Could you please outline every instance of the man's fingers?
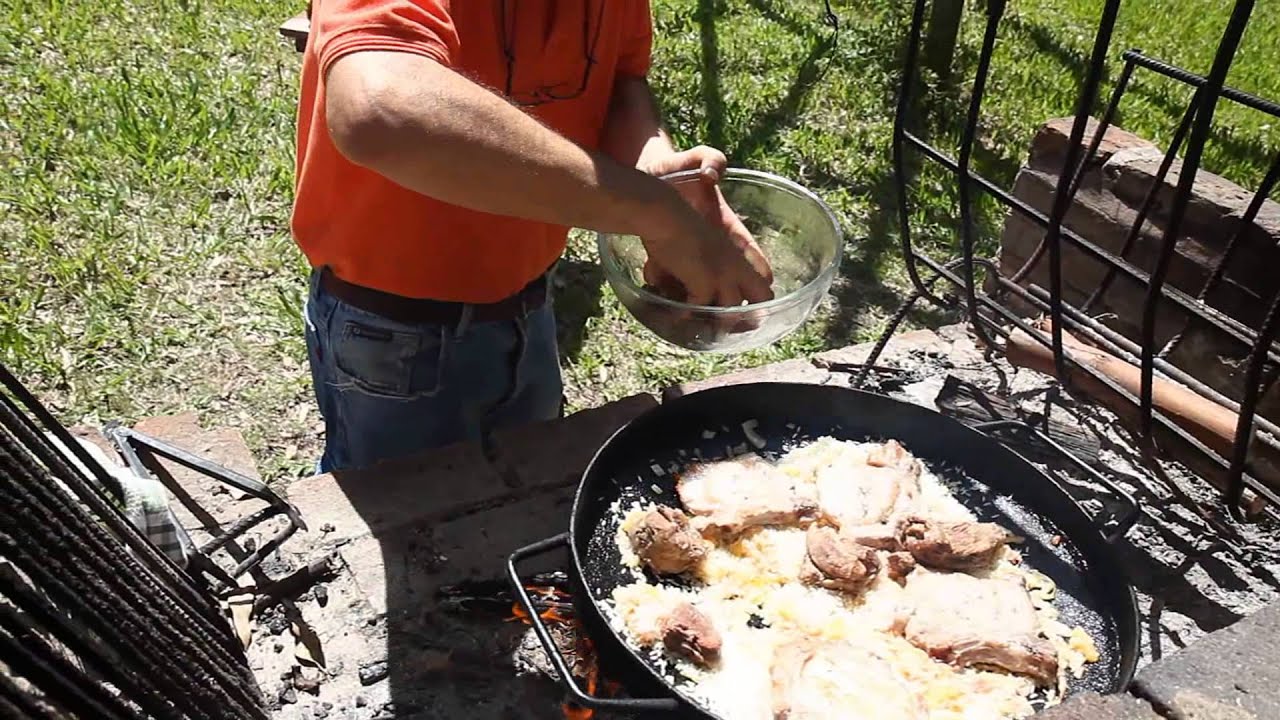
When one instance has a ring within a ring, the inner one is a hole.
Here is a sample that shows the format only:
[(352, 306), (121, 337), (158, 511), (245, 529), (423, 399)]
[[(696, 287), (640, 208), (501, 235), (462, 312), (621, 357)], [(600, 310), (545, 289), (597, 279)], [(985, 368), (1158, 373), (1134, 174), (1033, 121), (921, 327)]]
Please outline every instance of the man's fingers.
[(689, 290), (685, 300), (687, 304), (709, 306), (715, 304), (716, 296), (714, 288), (705, 288), (707, 289)]
[(704, 145), (693, 148), (689, 152), (698, 158), (699, 168), (704, 178), (714, 183), (718, 183), (727, 169), (727, 158), (722, 152), (714, 148)]
[(774, 298), (774, 294), (769, 281), (759, 275), (752, 273), (745, 277), (739, 288), (742, 298), (751, 303), (765, 302)]
[(660, 286), (661, 272), (656, 264), (651, 260), (647, 260), (644, 264), (642, 270), (642, 276), (645, 284), (656, 288)]
[(718, 182), (724, 175), (727, 169), (727, 158), (721, 151), (705, 145), (701, 145), (690, 149), (675, 153), (663, 159), (652, 167), (651, 171), (661, 175), (669, 173), (694, 170), (698, 171), (703, 179), (709, 181), (713, 184)]
[(735, 285), (727, 285), (720, 288), (717, 294), (716, 300), (716, 304), (722, 307), (741, 307), (744, 298), (742, 294)]

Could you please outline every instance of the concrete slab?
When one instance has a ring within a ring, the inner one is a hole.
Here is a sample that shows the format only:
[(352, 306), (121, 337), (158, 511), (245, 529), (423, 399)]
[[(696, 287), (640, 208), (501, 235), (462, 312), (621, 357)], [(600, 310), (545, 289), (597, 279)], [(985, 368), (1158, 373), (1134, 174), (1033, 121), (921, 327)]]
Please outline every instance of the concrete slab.
[(1134, 692), (1149, 701), (1170, 720), (1268, 720), (1280, 717), (1280, 666), (1275, 662), (1276, 648), (1280, 643), (1280, 603), (1273, 604), (1221, 630), (1211, 633), (1179, 651), (1142, 669), (1134, 684)]
[(1070, 698), (1060, 705), (1049, 709), (1035, 715), (1033, 720), (1161, 720), (1148, 704), (1127, 694), (1111, 695), (1100, 695), (1092, 693), (1085, 693)]
[(318, 475), (294, 482), (287, 490), (288, 497), (311, 528), (324, 530), (328, 541), (348, 540), (370, 534), (380, 535), (453, 512), (456, 508), (489, 500), (511, 490), (477, 445), (463, 443), (360, 470)]
[[(191, 453), (251, 478), (261, 480), (253, 455), (239, 430), (232, 428), (219, 428), (208, 430), (201, 427), (195, 414), (188, 413), (177, 415), (147, 417), (132, 426), (135, 431), (163, 440)], [(161, 465), (165, 467), (186, 495), (209, 514), (218, 524), (224, 525), (266, 506), (265, 502), (250, 498), (239, 500), (237, 491), (199, 473), (167, 460), (160, 459)], [(180, 523), (189, 530), (205, 527), (207, 523), (193, 514), (180, 502), (171, 504)]]
[(477, 444), (462, 443), (364, 469), (315, 476), (294, 482), (288, 489), (288, 496), (311, 528), (325, 528), (328, 542), (343, 541), (368, 535), (383, 536), (405, 527), (428, 525), (509, 502), (546, 487), (564, 487), (576, 484), (589, 459), (616, 429), (658, 403), (651, 395), (637, 395), (559, 420), (496, 432), (487, 451)]
[[(529, 495), (505, 505), (436, 524), (401, 528), (381, 536), (366, 536), (345, 544), (339, 550), (374, 615), (395, 617), (406, 612), (412, 614), (433, 608), (439, 587), (473, 581), (505, 581), (505, 562), (510, 553), (520, 547), (567, 530), (572, 499), (572, 488), (557, 488)], [(531, 568), (531, 572), (563, 568), (563, 558), (558, 557)]]
[(495, 433), (491, 442), (494, 463), (510, 485), (526, 488), (559, 487), (577, 484), (583, 471), (596, 452), (617, 430), (636, 417), (658, 405), (657, 398), (648, 394), (639, 394), (597, 408), (579, 412), (559, 420), (528, 425)]

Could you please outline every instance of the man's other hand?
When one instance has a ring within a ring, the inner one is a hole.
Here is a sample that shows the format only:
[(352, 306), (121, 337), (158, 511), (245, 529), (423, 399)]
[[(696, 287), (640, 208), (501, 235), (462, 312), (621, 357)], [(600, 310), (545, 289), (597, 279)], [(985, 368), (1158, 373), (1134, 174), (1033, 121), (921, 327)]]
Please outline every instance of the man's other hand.
[(650, 257), (644, 269), (645, 281), (669, 298), (700, 305), (737, 306), (744, 302), (754, 303), (772, 299), (772, 271), (767, 260), (742, 222), (726, 201), (718, 185), (728, 165), (723, 152), (706, 146), (699, 146), (688, 150), (666, 154), (652, 160), (640, 169), (659, 177), (685, 171), (698, 171), (698, 178), (677, 183), (673, 186), (682, 202), (671, 208), (667, 218), (661, 218), (652, 232), (641, 235)]

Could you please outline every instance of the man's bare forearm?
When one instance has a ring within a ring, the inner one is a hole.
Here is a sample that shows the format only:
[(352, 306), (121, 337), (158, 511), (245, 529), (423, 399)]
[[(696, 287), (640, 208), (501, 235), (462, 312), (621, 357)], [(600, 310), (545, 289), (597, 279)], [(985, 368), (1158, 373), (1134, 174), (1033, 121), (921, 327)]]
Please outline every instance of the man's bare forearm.
[(663, 128), (658, 107), (649, 85), (644, 78), (622, 77), (616, 81), (607, 119), (602, 148), (609, 156), (621, 163), (644, 169), (654, 158), (674, 152), (673, 144)]
[(647, 175), (602, 154), (591, 153), (549, 129), (493, 93), (426, 57), (394, 52), (360, 52), (339, 59), (328, 72), (326, 110), (330, 132), (339, 150), (352, 161), (371, 169), (409, 189), (443, 201), (484, 212), (598, 230), (641, 234), (645, 224), (661, 223), (671, 204), (670, 189)]

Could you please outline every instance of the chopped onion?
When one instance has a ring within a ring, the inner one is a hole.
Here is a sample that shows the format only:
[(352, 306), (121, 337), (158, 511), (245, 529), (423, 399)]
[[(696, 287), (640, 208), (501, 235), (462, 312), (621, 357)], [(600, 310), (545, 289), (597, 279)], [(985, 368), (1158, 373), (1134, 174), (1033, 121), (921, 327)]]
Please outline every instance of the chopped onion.
[(661, 477), (666, 474), (666, 470), (656, 463), (651, 465), (651, 470), (656, 476)]
[(702, 433), (702, 439), (707, 440), (713, 439), (716, 436), (716, 432), (712, 430), (704, 430)]
[(653, 492), (657, 494), (662, 494), (663, 492), (662, 488), (656, 484), (651, 484), (650, 487)]
[(767, 441), (757, 432), (758, 424), (758, 420), (752, 419), (742, 423), (742, 427), (744, 434), (749, 442), (758, 449), (762, 449), (767, 445)]

